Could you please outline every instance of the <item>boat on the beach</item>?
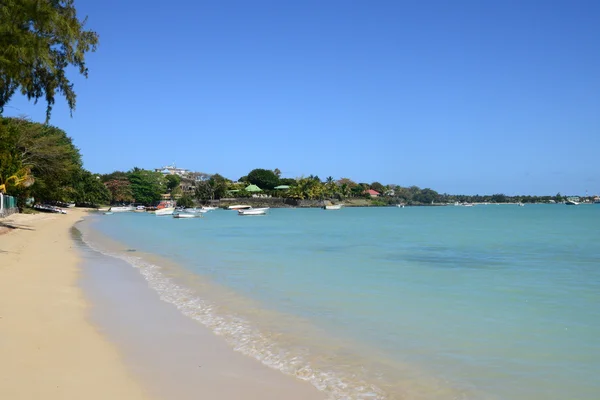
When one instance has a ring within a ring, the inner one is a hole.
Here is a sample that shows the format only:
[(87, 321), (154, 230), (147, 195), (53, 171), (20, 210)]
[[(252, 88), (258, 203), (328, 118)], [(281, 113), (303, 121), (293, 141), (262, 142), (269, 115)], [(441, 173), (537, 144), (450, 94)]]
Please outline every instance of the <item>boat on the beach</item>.
[(113, 206), (109, 208), (109, 211), (114, 212), (130, 212), (135, 210), (136, 209), (132, 206)]
[(265, 215), (269, 209), (268, 207), (266, 208), (258, 208), (240, 209), (236, 211), (238, 211), (238, 215), (242, 216), (259, 215)]
[(171, 215), (174, 213), (175, 209), (174, 207), (164, 207), (166, 208), (157, 209), (155, 212), (156, 216), (160, 216)]
[(67, 214), (67, 211), (62, 209), (59, 207), (53, 205), (45, 204), (37, 204), (33, 206), (34, 209), (43, 212), (47, 212), (54, 213)]
[(328, 210), (340, 210), (343, 206), (343, 204), (338, 204), (334, 205), (327, 205), (323, 206), (323, 209)]
[(241, 210), (250, 209), (253, 207), (249, 205), (233, 205), (228, 207), (229, 210)]

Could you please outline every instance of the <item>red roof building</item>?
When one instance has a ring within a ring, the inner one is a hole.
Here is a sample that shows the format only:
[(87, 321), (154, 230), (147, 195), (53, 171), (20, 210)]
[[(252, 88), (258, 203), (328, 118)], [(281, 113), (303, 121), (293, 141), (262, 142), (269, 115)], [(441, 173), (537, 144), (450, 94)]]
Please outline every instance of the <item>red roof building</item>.
[(365, 194), (369, 194), (372, 197), (379, 197), (380, 195), (380, 193), (372, 189), (371, 189), (363, 191)]

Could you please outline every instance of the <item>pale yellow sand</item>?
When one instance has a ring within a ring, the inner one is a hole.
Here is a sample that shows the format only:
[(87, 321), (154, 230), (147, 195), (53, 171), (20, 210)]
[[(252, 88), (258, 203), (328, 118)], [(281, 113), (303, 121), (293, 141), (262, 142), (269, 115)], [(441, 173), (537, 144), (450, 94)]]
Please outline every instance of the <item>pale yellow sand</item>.
[[(192, 399), (200, 398), (230, 400), (246, 399), (251, 400), (301, 400), (324, 399), (324, 395), (309, 384), (285, 375), (231, 349), (224, 341), (193, 321), (180, 316), (189, 326), (176, 321), (173, 311), (165, 309), (172, 306), (158, 300), (157, 294), (149, 289), (138, 294), (147, 301), (144, 306), (153, 307), (160, 320), (151, 322), (155, 325), (168, 320), (185, 331), (184, 339), (174, 343), (163, 329), (144, 331), (150, 324), (144, 321), (137, 327), (135, 319), (128, 320), (132, 325), (123, 328), (137, 335), (135, 342), (125, 346), (111, 342), (90, 321), (89, 306), (78, 283), (79, 259), (69, 228), (86, 214), (84, 210), (70, 209), (67, 215), (49, 214), (13, 215), (0, 221), (0, 254), (0, 400), (81, 400)], [(172, 385), (168, 383), (156, 385), (157, 378), (152, 373), (173, 375), (181, 378)], [(160, 359), (160, 364), (146, 368), (145, 362)], [(140, 349), (144, 355), (132, 358), (127, 356)], [(153, 347), (167, 351), (152, 351)]]
[(86, 319), (86, 304), (81, 289), (77, 286), (78, 260), (76, 253), (71, 249), (73, 245), (69, 229), (85, 213), (80, 210), (70, 210), (68, 215), (45, 214), (27, 215), (15, 215), (0, 220), (0, 225), (8, 224), (18, 227), (0, 235), (0, 399), (14, 400), (29, 399), (59, 400), (102, 399), (148, 399), (141, 386), (131, 377), (115, 347), (104, 338)]

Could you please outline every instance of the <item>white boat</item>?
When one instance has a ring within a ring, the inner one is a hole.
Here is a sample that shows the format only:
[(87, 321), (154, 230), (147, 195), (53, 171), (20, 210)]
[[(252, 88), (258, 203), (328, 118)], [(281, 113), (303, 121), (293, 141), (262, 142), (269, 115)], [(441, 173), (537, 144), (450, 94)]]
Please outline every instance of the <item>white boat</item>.
[(154, 213), (158, 216), (172, 215), (174, 213), (175, 209), (174, 207), (164, 207), (166, 208), (158, 209)]
[(518, 203), (519, 208), (520, 207), (524, 207), (526, 205), (523, 203)]
[(325, 205), (323, 208), (323, 209), (328, 210), (340, 210), (343, 206), (343, 204), (339, 204), (335, 205)]
[(255, 215), (265, 215), (269, 209), (270, 208), (251, 208), (247, 209), (240, 209), (236, 211), (238, 211), (238, 215), (242, 216)]
[(110, 207), (108, 211), (115, 212), (130, 212), (135, 210), (136, 209), (132, 206), (118, 206), (114, 207)]
[(233, 205), (228, 207), (229, 210), (239, 210), (250, 209), (253, 207), (249, 205)]
[(187, 218), (193, 218), (202, 217), (202, 214), (198, 214), (182, 213), (176, 213), (178, 214), (173, 214), (173, 217), (176, 218), (180, 219)]
[(398, 204), (397, 207), (399, 208), (403, 208), (406, 206), (403, 204)]
[(579, 205), (580, 203), (572, 199), (567, 199), (565, 202), (566, 205)]
[(217, 207), (207, 206), (203, 206), (201, 209), (205, 211), (212, 211), (217, 210)]
[(183, 212), (186, 213), (194, 214), (199, 213), (205, 213), (209, 211), (209, 210), (194, 208), (187, 208), (183, 209)]
[(141, 205), (135, 208), (134, 212), (145, 212), (146, 210), (145, 206), (141, 206)]

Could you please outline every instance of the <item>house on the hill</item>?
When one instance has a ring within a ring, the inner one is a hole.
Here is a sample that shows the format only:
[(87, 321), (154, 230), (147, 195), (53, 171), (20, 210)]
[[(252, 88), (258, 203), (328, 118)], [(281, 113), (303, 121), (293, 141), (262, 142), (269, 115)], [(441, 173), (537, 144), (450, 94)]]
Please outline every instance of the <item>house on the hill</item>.
[(369, 194), (371, 198), (379, 197), (380, 195), (380, 193), (372, 189), (368, 189), (370, 190), (366, 190), (362, 193), (367, 194)]

